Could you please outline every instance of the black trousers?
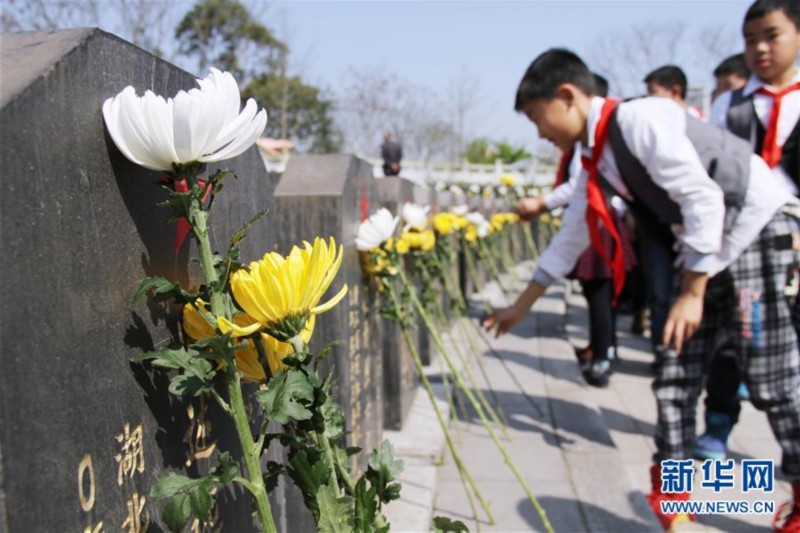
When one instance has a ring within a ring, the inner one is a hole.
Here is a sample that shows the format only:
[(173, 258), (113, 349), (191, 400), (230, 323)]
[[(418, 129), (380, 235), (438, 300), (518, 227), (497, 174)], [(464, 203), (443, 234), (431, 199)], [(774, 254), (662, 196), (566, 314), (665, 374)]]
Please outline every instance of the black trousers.
[(607, 359), (608, 355), (608, 348), (616, 346), (616, 315), (612, 306), (613, 292), (613, 283), (611, 279), (595, 279), (586, 281), (581, 280), (582, 289), (588, 304), (590, 329), (590, 343), (594, 360)]

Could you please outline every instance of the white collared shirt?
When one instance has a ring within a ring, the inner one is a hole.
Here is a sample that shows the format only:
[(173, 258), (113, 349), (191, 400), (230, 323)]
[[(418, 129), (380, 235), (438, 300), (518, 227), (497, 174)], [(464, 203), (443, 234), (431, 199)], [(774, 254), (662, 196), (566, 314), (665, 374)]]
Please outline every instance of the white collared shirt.
[(544, 202), (547, 210), (551, 211), (559, 207), (563, 207), (568, 204), (576, 185), (580, 173), (582, 169), (580, 144), (577, 144), (572, 158), (566, 170), (568, 174), (568, 179), (552, 190), (544, 194)]
[[(733, 228), (723, 240), (724, 203), (722, 189), (710, 178), (686, 133), (686, 111), (667, 98), (651, 97), (620, 103), (617, 112), (617, 119), (624, 141), (631, 152), (643, 165), (654, 182), (667, 192), (668, 196), (679, 205), (684, 225), (671, 228), (681, 246), (680, 254), (684, 259), (684, 268), (713, 275), (725, 268), (749, 246), (776, 212), (793, 198), (763, 161), (758, 156), (751, 156), (751, 174), (744, 204)], [(587, 171), (582, 171), (562, 220), (562, 228), (540, 258), (534, 280), (547, 284), (567, 274), (573, 267), (580, 254), (590, 244), (585, 220)], [(630, 203), (633, 199), (620, 176), (611, 146), (606, 143), (597, 168), (619, 196)], [(588, 120), (589, 147), (584, 148), (584, 155), (589, 155), (594, 142), (594, 135), (604, 100), (595, 96), (591, 102)]]
[[(786, 94), (782, 99), (781, 107), (776, 136), (777, 143), (782, 147), (800, 119), (800, 89)], [(760, 122), (766, 130), (770, 118), (773, 106), (773, 97), (756, 92), (761, 88), (769, 86), (753, 74), (743, 89), (743, 96), (748, 97), (753, 95), (753, 106)], [(731, 103), (732, 92), (728, 91), (719, 96), (713, 104), (709, 121), (720, 128), (727, 129), (727, 113)], [(785, 182), (791, 193), (797, 196), (800, 192), (792, 179), (782, 166), (778, 165), (772, 170)], [(800, 82), (800, 70), (797, 70), (790, 83)]]

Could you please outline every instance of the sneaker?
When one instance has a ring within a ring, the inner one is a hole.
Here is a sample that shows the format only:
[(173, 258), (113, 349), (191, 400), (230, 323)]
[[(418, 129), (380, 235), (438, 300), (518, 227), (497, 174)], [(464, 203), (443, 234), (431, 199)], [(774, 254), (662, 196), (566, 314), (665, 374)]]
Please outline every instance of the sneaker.
[(693, 449), (693, 455), (698, 459), (704, 459), (721, 460), (725, 459), (727, 452), (727, 441), (734, 424), (732, 419), (728, 414), (712, 411), (706, 411), (706, 432), (696, 438)]
[(584, 377), (588, 384), (597, 387), (604, 387), (608, 386), (611, 373), (611, 362), (607, 359), (602, 359), (600, 360), (594, 360), (584, 373)]
[(779, 507), (773, 521), (773, 525), (775, 533), (800, 533), (800, 482), (796, 481), (792, 483), (793, 500), (782, 503)]
[(650, 470), (651, 482), (651, 492), (645, 496), (652, 510), (665, 530), (669, 530), (674, 526), (683, 522), (696, 521), (695, 517), (690, 514), (671, 514), (663, 513), (661, 509), (661, 502), (666, 501), (688, 501), (690, 498), (690, 493), (662, 493), (661, 470), (660, 465), (653, 465)]

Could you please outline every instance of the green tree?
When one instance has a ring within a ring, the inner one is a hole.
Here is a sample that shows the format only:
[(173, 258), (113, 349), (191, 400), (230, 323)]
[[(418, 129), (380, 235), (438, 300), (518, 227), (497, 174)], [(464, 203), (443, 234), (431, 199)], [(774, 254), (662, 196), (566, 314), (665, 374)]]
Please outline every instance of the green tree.
[(485, 164), (492, 164), (498, 159), (505, 164), (510, 164), (522, 160), (530, 158), (531, 154), (522, 146), (517, 147), (505, 142), (494, 142), (486, 138), (478, 138), (469, 143), (463, 155), (470, 163)]
[(197, 58), (199, 72), (205, 72), (212, 66), (229, 71), (241, 82), (251, 78), (266, 65), (274, 70), (280, 63), (281, 59), (288, 51), (286, 45), (275, 37), (268, 28), (253, 18), (247, 7), (237, 0), (199, 0), (179, 23), (175, 34), (179, 44), (179, 53)]
[(289, 137), (300, 143), (309, 142), (309, 151), (315, 153), (331, 153), (341, 150), (341, 135), (335, 125), (333, 117), (334, 103), (325, 97), (321, 89), (305, 83), (297, 76), (283, 77), (279, 74), (266, 73), (255, 78), (243, 89), (244, 98), (252, 97), (266, 109), (269, 117), (265, 135), (273, 137)]

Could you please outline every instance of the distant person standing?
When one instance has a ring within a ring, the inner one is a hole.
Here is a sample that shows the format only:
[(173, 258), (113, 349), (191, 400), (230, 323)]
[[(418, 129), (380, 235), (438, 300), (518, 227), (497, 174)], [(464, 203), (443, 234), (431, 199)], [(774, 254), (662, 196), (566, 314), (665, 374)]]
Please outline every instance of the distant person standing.
[(391, 135), (387, 133), (384, 136), (384, 141), (381, 147), (381, 154), (384, 161), (383, 167), (384, 175), (387, 176), (397, 176), (400, 172), (400, 163), (402, 159), (402, 146), (391, 139)]

